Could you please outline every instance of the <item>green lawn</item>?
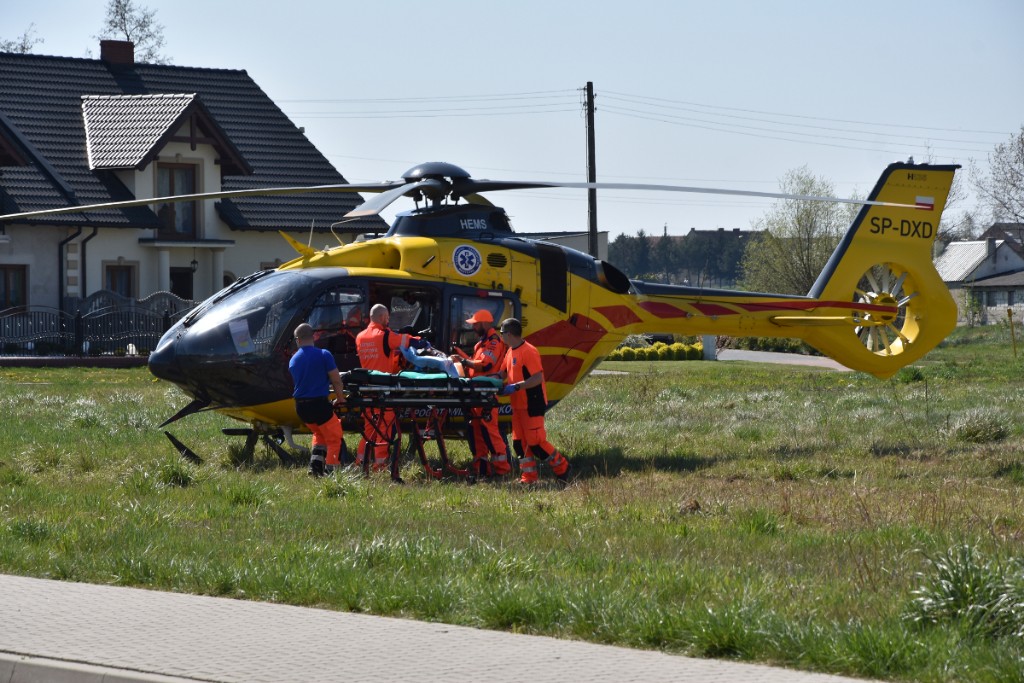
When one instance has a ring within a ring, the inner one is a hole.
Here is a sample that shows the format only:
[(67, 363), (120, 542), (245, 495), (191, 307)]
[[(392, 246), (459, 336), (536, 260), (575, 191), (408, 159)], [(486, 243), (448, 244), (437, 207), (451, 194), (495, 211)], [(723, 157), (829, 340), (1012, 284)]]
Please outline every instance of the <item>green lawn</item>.
[(630, 374), (592, 376), (548, 416), (549, 437), (571, 460), (581, 477), (569, 488), (426, 482), (410, 463), (404, 488), (349, 473), (314, 482), (301, 470), (284, 470), (260, 446), (254, 464), (232, 466), (240, 440), (219, 433), (232, 422), (213, 414), (198, 414), (172, 426), (174, 433), (208, 460), (200, 467), (181, 461), (156, 426), (188, 401), (183, 393), (140, 370), (0, 369), (0, 572), (136, 586), (409, 617), (893, 680), (1024, 681), (1024, 515), (1023, 360), (1014, 359), (1006, 327), (958, 331), (944, 346), (890, 381), (811, 368), (740, 363), (666, 362), (607, 363), (602, 368)]

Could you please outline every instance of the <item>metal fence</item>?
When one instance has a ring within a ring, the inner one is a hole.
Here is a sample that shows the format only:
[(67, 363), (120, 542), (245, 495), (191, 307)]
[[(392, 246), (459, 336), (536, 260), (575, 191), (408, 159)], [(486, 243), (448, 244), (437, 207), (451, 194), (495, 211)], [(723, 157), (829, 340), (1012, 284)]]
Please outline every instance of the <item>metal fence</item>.
[(104, 290), (83, 299), (73, 299), (66, 302), (65, 310), (39, 306), (20, 307), (0, 311), (0, 355), (15, 356), (84, 355), (145, 355), (155, 348), (162, 334), (197, 304), (193, 301), (186, 300), (168, 292), (160, 292), (138, 301)]

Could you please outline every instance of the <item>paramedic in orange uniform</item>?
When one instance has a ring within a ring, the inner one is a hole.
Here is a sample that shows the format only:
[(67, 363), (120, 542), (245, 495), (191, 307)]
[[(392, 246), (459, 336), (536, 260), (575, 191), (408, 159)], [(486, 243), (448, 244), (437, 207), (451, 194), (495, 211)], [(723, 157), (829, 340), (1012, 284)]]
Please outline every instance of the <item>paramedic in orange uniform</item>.
[(535, 484), (538, 480), (538, 460), (547, 462), (560, 483), (568, 482), (570, 466), (565, 457), (547, 440), (544, 417), (547, 406), (546, 389), (540, 355), (534, 346), (522, 339), (522, 323), (514, 318), (508, 318), (501, 322), (501, 337), (508, 347), (503, 370), (506, 384), (501, 393), (511, 396), (513, 448), (519, 458), (522, 484)]
[[(387, 327), (390, 317), (388, 308), (381, 304), (375, 304), (370, 310), (368, 327), (356, 336), (357, 352), (361, 367), (371, 370), (393, 374), (399, 372), (400, 347), (405, 336), (391, 330)], [(386, 469), (388, 456), (388, 441), (392, 436), (395, 415), (392, 409), (372, 409), (364, 411), (364, 431), (358, 447), (357, 463), (361, 464), (371, 442), (375, 443), (373, 469)]]
[[(498, 422), (498, 408), (494, 406), (486, 420), (483, 408), (471, 408), (470, 413), (470, 423), (469, 444), (473, 459), (471, 470), (474, 474), (503, 476), (511, 472), (507, 456), (507, 446), (500, 432)], [(493, 326), (494, 318), (488, 310), (480, 309), (466, 321), (480, 337), (471, 358), (451, 356), (452, 361), (462, 364), (468, 377), (498, 376), (502, 372), (507, 346)], [(488, 454), (490, 459), (488, 469)]]

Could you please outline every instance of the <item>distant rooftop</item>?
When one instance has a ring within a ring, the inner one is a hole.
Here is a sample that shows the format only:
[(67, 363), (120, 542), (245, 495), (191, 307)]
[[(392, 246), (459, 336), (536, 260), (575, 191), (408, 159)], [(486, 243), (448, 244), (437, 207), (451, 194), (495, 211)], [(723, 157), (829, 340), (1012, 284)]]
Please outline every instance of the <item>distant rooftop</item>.
[[(966, 278), (984, 261), (988, 254), (988, 244), (986, 240), (980, 241), (965, 241), (949, 243), (935, 261), (935, 266), (943, 282), (961, 282)], [(1004, 240), (995, 240), (996, 247), (1002, 244)]]

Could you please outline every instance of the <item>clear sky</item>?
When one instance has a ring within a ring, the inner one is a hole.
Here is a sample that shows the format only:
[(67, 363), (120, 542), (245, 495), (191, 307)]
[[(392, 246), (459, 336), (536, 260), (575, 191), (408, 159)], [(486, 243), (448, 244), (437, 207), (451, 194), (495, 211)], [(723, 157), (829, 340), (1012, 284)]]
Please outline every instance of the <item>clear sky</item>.
[[(592, 80), (597, 97), (597, 168), (599, 181), (701, 185), (776, 192), (785, 172), (803, 166), (832, 182), (838, 195), (865, 194), (889, 161), (979, 162), (1024, 125), (1024, 3), (1019, 0), (860, 0), (853, 2), (635, 0), (614, 3), (603, 0), (461, 0), (362, 2), (311, 0), (223, 2), (216, 0), (136, 1), (157, 11), (172, 64), (246, 70), (351, 183), (396, 179), (418, 162), (440, 160), (458, 164), (478, 178), (585, 181), (585, 126), (581, 89)], [(749, 228), (772, 200), (599, 191), (599, 228), (610, 232), (683, 234), (691, 228)], [(33, 52), (77, 57), (96, 56), (106, 0), (9, 0), (0, 4), (0, 38), (15, 39), (32, 23), (43, 42)], [(491, 193), (490, 199), (508, 210), (518, 232), (587, 229), (586, 193), (577, 189)]]

